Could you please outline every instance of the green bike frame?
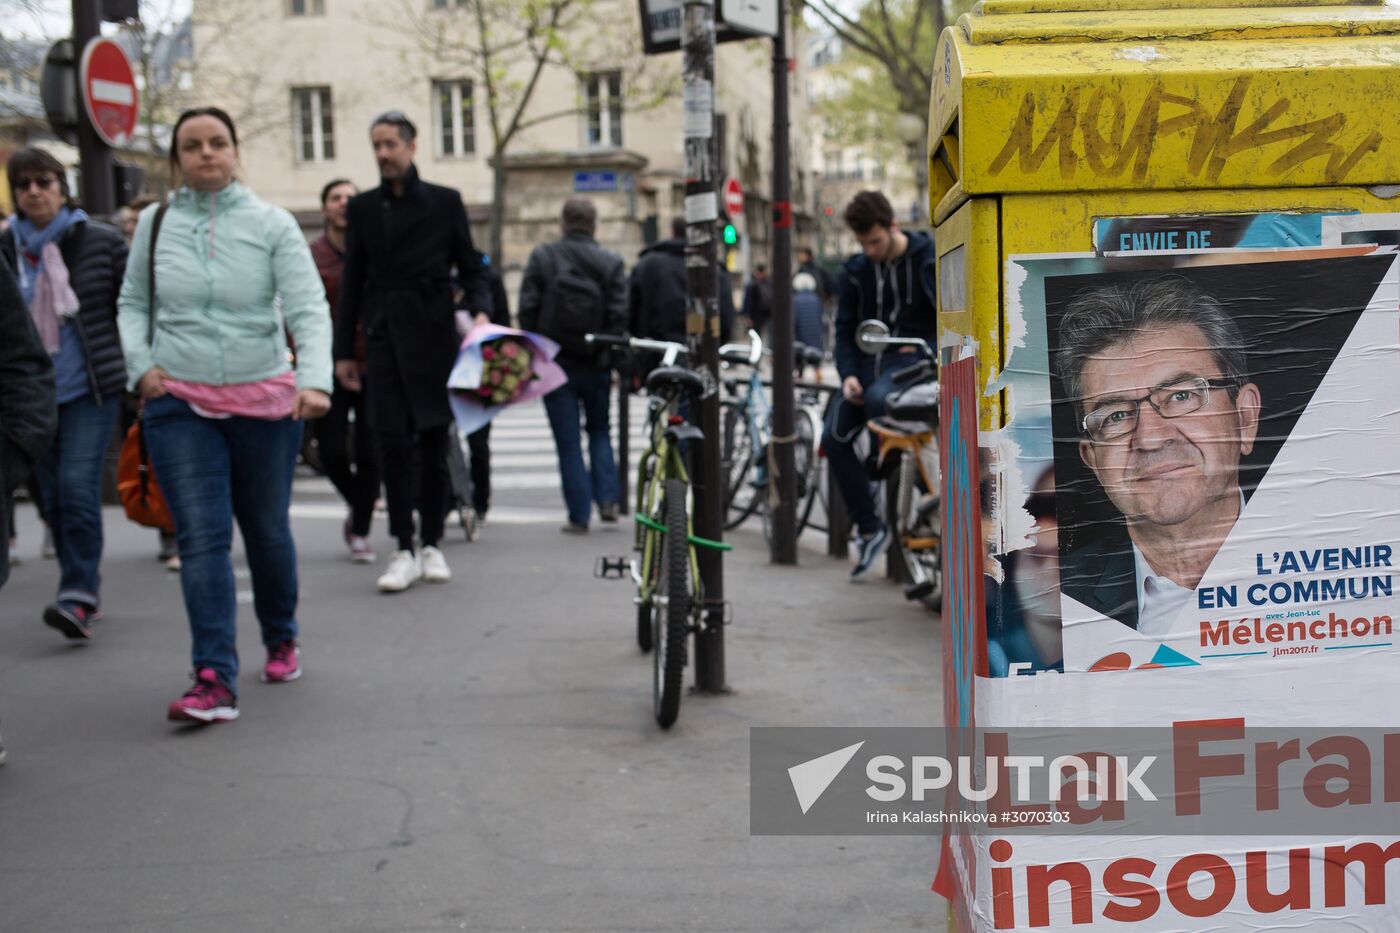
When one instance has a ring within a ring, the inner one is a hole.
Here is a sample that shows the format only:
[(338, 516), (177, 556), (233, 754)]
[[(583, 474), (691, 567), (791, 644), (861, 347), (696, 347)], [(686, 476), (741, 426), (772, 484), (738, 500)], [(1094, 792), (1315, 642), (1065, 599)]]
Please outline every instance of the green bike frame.
[[(690, 481), (684, 458), (679, 448), (667, 438), (668, 416), (674, 403), (668, 403), (652, 418), (652, 434), (648, 448), (643, 453), (638, 463), (637, 508), (634, 517), (636, 528), (635, 550), (639, 552), (639, 600), (643, 603), (650, 603), (659, 575), (652, 573), (652, 567), (659, 566), (666, 529), (662, 509), (662, 494), (668, 479), (679, 479), (690, 490)], [(731, 544), (698, 538), (693, 533), (693, 512), (688, 503), (686, 508), (689, 549), (690, 576), (696, 591), (696, 606), (703, 605), (696, 547), (707, 547), (723, 550), (732, 550)]]

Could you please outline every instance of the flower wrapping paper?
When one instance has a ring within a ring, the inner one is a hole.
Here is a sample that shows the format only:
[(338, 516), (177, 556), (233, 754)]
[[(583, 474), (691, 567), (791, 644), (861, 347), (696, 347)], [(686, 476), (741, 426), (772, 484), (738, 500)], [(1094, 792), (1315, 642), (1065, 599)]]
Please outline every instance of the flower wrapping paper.
[[(560, 346), (552, 340), (535, 333), (493, 324), (484, 324), (473, 327), (464, 338), (456, 362), (448, 380), (449, 400), (459, 430), (463, 436), (469, 435), (487, 424), (504, 408), (539, 398), (564, 384), (568, 380), (561, 366), (554, 361)], [(474, 391), (480, 387), (484, 368), (482, 351), (485, 345), (504, 337), (512, 337), (527, 345), (531, 353), (534, 378), (527, 382), (515, 399), (500, 405), (491, 405), (476, 397), (452, 390)]]

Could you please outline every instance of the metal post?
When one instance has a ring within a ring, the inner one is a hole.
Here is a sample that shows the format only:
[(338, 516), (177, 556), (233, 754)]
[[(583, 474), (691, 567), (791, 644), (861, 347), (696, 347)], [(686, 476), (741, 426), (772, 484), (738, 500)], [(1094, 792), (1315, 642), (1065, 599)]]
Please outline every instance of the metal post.
[(786, 44), (786, 4), (779, 0), (778, 31), (773, 43), (773, 131), (773, 191), (771, 259), (773, 304), (770, 334), (773, 344), (772, 399), (772, 438), (769, 451), (770, 479), (775, 481), (776, 497), (771, 497), (768, 506), (772, 511), (773, 527), (770, 558), (775, 564), (797, 564), (795, 517), (796, 488), (795, 463), (793, 323), (791, 274), (791, 233), (792, 223), (789, 136), (788, 63)]
[[(82, 79), (79, 72), (77, 86), (78, 145), (81, 169), (81, 199), (86, 210), (95, 215), (106, 215), (116, 211), (114, 160), (111, 151), (98, 135), (91, 123), (83, 99)], [(102, 15), (102, 0), (72, 0), (74, 54), (79, 71), (83, 51), (89, 41), (100, 35)]]
[(630, 372), (618, 372), (618, 441), (617, 445), (619, 490), (618, 502), (619, 510), (624, 519), (631, 514), (632, 509), (629, 492), (629, 480), (630, 462), (629, 458), (630, 438)]
[[(686, 257), (688, 300), (686, 327), (693, 362), (718, 385), (719, 370), (718, 345), (720, 323), (717, 295), (719, 270), (717, 244), (716, 154), (714, 150), (714, 69), (715, 15), (714, 0), (685, 0), (682, 30), (684, 125), (687, 236)], [(699, 414), (705, 442), (691, 472), (696, 506), (693, 523), (696, 536), (718, 541), (723, 535), (724, 492), (721, 465), (719, 399), (717, 392), (700, 401)], [(724, 610), (722, 551), (702, 547), (698, 551), (699, 572), (705, 600), (703, 629), (696, 634), (696, 690), (718, 694), (725, 691), (723, 636)]]

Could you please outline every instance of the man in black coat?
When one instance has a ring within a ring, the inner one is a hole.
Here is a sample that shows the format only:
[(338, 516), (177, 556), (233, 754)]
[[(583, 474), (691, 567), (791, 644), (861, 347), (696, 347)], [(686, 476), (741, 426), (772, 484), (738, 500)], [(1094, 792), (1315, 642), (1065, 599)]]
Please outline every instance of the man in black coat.
[(769, 280), (766, 263), (757, 263), (754, 267), (752, 277), (744, 291), (742, 306), (742, 312), (748, 322), (748, 326), (762, 335), (766, 331), (772, 312), (772, 284)]
[[(51, 444), (57, 427), (57, 412), (52, 362), (39, 337), (9, 267), (0, 262), (0, 493), (6, 506), (35, 463)], [(13, 530), (9, 526), (9, 510), (0, 507), (0, 587), (7, 580), (9, 572), (9, 540)]]
[[(52, 442), (57, 426), (53, 364), (35, 328), (9, 267), (0, 262), (0, 498), (0, 555), (0, 588), (7, 581), (9, 573), (9, 504), (14, 492)], [(5, 764), (6, 754), (3, 740), (0, 736), (0, 765)]]
[[(597, 216), (595, 207), (588, 199), (574, 198), (565, 202), (561, 216), (563, 237), (557, 242), (538, 245), (529, 256), (521, 285), (519, 313), (521, 327), (559, 341), (562, 349), (557, 358), (569, 381), (543, 398), (558, 456), (568, 519), (561, 529), (566, 533), (586, 533), (595, 502), (602, 521), (612, 523), (618, 519), (619, 484), (609, 427), (611, 373), (608, 351), (587, 345), (584, 331), (621, 335), (627, 324), (627, 283), (622, 258), (600, 246), (594, 239)], [(580, 408), (589, 442), (589, 463), (584, 465), (580, 431)]]
[[(383, 592), (400, 592), (419, 579), (445, 583), (452, 575), (437, 545), (442, 537), (447, 486), (445, 461), (451, 416), (446, 385), (461, 341), (456, 322), (451, 273), (455, 265), (466, 311), (485, 322), (492, 306), (481, 256), (474, 248), (465, 207), (458, 191), (421, 181), (413, 164), (417, 130), (402, 112), (392, 111), (374, 118), (370, 135), (383, 183), (351, 199), (347, 211), (347, 247), (334, 346), (337, 379), (352, 391), (360, 388), (360, 375), (354, 357), (356, 327), (364, 330), (370, 420), (379, 442), (391, 533), (399, 547), (377, 584)], [(423, 549), (416, 551), (413, 512), (417, 507)]]
[[(672, 220), (672, 238), (656, 242), (642, 251), (630, 277), (629, 294), (629, 332), (635, 337), (683, 343), (687, 340), (685, 321), (688, 299), (687, 275), (685, 266), (686, 226), (684, 218), (678, 216)], [(719, 272), (718, 294), (721, 323), (720, 342), (730, 341), (735, 314), (729, 273), (722, 268)], [(633, 371), (642, 377), (659, 363), (659, 353), (638, 354)]]

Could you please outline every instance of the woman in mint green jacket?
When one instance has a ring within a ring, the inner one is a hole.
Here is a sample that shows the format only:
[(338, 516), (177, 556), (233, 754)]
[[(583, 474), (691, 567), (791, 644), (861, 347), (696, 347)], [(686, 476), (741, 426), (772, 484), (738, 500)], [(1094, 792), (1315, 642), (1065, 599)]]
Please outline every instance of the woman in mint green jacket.
[[(237, 719), (236, 594), (230, 552), (234, 518), (243, 534), (254, 594), (254, 607), (268, 655), (261, 680), (275, 684), (299, 678), (296, 555), (289, 522), (291, 484), (304, 421), (327, 412), (331, 387), (330, 319), (323, 288), (302, 233), (289, 213), (259, 199), (235, 180), (238, 136), (229, 115), (214, 107), (183, 112), (175, 126), (170, 157), (173, 172), (183, 184), (165, 207), (147, 207), (138, 222), (117, 307), (129, 382), (143, 399), (143, 429), (152, 464), (175, 521), (184, 599), (193, 638), (194, 687), (168, 706), (170, 720), (209, 722)], [(297, 349), (294, 370), (285, 335), (289, 331)], [(154, 239), (155, 296), (148, 284)]]

